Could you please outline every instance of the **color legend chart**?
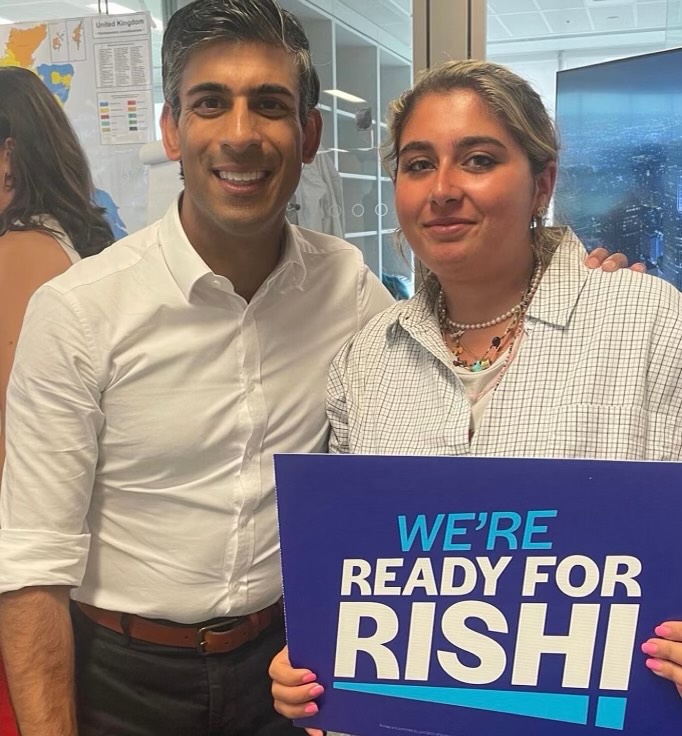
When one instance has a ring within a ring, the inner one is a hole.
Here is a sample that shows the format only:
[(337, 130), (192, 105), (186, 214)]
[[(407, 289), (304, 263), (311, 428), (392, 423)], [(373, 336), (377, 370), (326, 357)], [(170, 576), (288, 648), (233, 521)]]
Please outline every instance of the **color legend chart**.
[(109, 102), (107, 99), (99, 101), (99, 108), (100, 130), (103, 135), (109, 135), (111, 132), (111, 118)]
[(130, 99), (127, 101), (128, 123), (128, 128), (129, 132), (138, 131), (137, 103), (136, 99)]
[(106, 93), (99, 93), (98, 98), (98, 108), (100, 139), (102, 144), (117, 144), (142, 143), (147, 141), (149, 127), (151, 119), (152, 101), (148, 92), (144, 90), (139, 92), (131, 91), (121, 91)]

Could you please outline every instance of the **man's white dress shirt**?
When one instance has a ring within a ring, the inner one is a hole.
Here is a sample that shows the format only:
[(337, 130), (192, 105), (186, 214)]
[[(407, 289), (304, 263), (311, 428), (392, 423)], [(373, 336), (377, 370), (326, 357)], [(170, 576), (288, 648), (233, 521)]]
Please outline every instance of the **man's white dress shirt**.
[(380, 315), (347, 344), (333, 363), (328, 388), (328, 411), (332, 428), (329, 450), (342, 453), (507, 456), (649, 460), (682, 460), (682, 296), (673, 286), (657, 278), (623, 269), (613, 274), (587, 268), (583, 263), (585, 252), (575, 235), (567, 231), (529, 307), (521, 347), (492, 395), (470, 441), (472, 403), (452, 364), (452, 356), (443, 342), (434, 308), (437, 291), (430, 283), (410, 301), (400, 302)]
[(393, 303), (388, 293), (364, 264), (359, 250), (339, 239), (286, 225), (286, 246), (280, 263), (248, 304), (225, 278), (213, 273), (189, 244), (174, 204), (162, 220), (119, 242), (37, 290), (27, 311), (8, 392), (7, 455), (0, 502), (0, 592), (38, 585), (79, 586), (72, 597), (99, 607), (188, 623), (260, 610), (282, 595), (272, 458), (274, 452), (323, 452), (327, 449), (328, 427), (324, 409), (324, 390), (329, 364), (341, 345), (373, 316)]

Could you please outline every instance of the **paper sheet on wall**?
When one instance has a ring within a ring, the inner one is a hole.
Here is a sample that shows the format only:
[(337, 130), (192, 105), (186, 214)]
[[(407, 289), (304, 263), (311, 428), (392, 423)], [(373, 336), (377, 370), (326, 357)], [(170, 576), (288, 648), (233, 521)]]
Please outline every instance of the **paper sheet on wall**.
[(154, 130), (151, 61), (151, 20), (148, 12), (127, 15), (99, 16), (0, 26), (0, 66), (22, 66), (36, 73), (60, 103), (69, 117), (88, 156), (96, 189), (96, 201), (104, 208), (117, 239), (145, 225), (147, 189), (145, 168), (139, 159), (139, 147), (152, 139)]

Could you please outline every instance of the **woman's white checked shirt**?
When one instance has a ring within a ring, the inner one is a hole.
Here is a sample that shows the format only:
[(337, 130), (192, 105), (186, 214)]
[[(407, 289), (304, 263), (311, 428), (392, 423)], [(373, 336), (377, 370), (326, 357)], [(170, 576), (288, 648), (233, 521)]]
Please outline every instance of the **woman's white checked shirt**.
[(583, 266), (584, 249), (574, 234), (567, 230), (529, 308), (523, 345), (491, 399), (478, 431), (469, 442), (471, 406), (460, 381), (452, 369), (451, 356), (443, 343), (434, 310), (434, 288), (424, 288), (410, 301), (399, 303), (375, 318), (343, 348), (332, 365), (328, 386), (328, 412), (332, 427), (331, 452), (366, 454), (467, 455), (625, 459), (678, 460), (682, 454), (682, 299), (677, 289), (657, 278), (624, 270), (611, 274)]

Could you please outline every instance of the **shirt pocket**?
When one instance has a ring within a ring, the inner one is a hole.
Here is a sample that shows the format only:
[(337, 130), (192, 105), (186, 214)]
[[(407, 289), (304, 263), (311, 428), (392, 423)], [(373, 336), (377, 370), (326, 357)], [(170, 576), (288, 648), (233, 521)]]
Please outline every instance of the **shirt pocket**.
[(558, 457), (600, 459), (641, 460), (672, 460), (673, 429), (669, 427), (665, 417), (656, 415), (637, 405), (597, 405), (578, 404), (558, 407), (555, 412), (550, 453)]

